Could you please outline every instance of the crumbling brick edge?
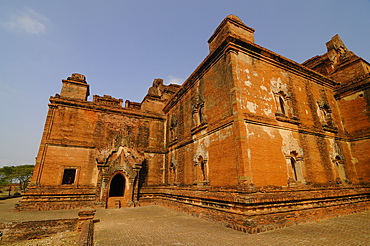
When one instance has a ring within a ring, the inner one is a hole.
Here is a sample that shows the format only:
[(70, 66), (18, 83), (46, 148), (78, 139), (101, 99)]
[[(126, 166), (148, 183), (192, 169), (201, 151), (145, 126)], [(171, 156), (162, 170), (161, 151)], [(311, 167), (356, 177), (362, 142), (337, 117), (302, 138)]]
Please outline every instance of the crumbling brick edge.
[(94, 216), (96, 211), (95, 209), (87, 209), (83, 210), (80, 210), (78, 214), (78, 227), (77, 229), (80, 233), (80, 235), (78, 243), (79, 246), (92, 246), (94, 243), (94, 223), (99, 222), (99, 220), (94, 220)]
[(92, 220), (87, 220), (82, 223), (81, 230), (78, 243), (79, 246), (89, 246), (93, 245), (94, 231), (94, 221)]
[(76, 231), (80, 232), (78, 243), (78, 245), (89, 246), (93, 245), (94, 227), (94, 223), (99, 222), (99, 220), (94, 220), (94, 217), (96, 210), (87, 208), (89, 209), (80, 210), (78, 214), (78, 218), (68, 219), (44, 220), (36, 221), (32, 221), (10, 222), (0, 223), (0, 242), (12, 242), (43, 238), (44, 237), (51, 236), (57, 233), (72, 231)]
[(78, 219), (74, 218), (75, 219), (62, 219), (52, 220), (32, 221), (10, 222), (0, 223), (0, 241), (5, 242), (11, 242), (27, 240), (33, 239), (37, 239), (53, 235), (57, 233), (71, 231), (75, 231), (77, 227)]
[(262, 193), (241, 193), (229, 191), (215, 193), (205, 190), (193, 190), (184, 188), (175, 190), (163, 187), (153, 188), (142, 190), (140, 204), (145, 205), (153, 204), (167, 207), (209, 221), (216, 222), (230, 228), (252, 234), (258, 233), (285, 227), (351, 214), (368, 210), (370, 209), (370, 195), (368, 187), (348, 190), (331, 188), (314, 190), (298, 190), (295, 192), (283, 192), (275, 190)]

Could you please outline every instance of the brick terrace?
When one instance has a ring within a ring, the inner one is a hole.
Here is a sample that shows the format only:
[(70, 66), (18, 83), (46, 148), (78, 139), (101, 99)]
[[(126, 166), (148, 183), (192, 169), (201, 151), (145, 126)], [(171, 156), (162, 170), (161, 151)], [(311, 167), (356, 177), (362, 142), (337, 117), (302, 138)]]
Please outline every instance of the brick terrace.
[[(370, 240), (370, 211), (340, 217), (276, 230), (252, 235), (224, 227), (218, 224), (199, 219), (159, 206), (154, 205), (132, 208), (110, 209), (97, 209), (96, 219), (101, 219), (95, 226), (95, 245), (262, 245), (366, 245)], [(68, 218), (77, 217), (77, 210), (30, 211), (24, 212), (13, 212), (14, 204), (20, 199), (0, 200), (0, 221), (22, 221), (49, 219)]]

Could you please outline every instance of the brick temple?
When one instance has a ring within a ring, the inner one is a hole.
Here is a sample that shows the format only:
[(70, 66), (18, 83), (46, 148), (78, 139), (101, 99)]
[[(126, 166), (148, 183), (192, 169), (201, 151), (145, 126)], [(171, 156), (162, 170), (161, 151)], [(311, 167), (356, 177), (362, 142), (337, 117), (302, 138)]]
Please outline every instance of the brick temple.
[(338, 35), (326, 43), (327, 53), (311, 58), (301, 65), (254, 43), (254, 29), (247, 26), (236, 16), (230, 15), (223, 20), (209, 39), (209, 54), (182, 85), (165, 85), (162, 79), (156, 79), (141, 102), (124, 101), (107, 95), (102, 96), (94, 95), (92, 101), (88, 100), (89, 86), (84, 75), (75, 74), (62, 81), (61, 93), (50, 97), (49, 109), (33, 175), (28, 189), (18, 207), (19, 210), (39, 210), (85, 208), (114, 208), (152, 204), (164, 205), (244, 231), (252, 233), (368, 209), (370, 204), (370, 64), (348, 50)]

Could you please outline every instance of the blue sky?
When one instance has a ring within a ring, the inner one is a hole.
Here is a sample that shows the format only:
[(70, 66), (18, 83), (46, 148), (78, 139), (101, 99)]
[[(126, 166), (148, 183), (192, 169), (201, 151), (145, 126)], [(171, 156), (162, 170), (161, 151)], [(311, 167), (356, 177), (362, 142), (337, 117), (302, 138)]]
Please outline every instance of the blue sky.
[(0, 6), (0, 167), (6, 165), (33, 164), (37, 153), (47, 112), (48, 97), (60, 92), (62, 79), (69, 77), (73, 73), (80, 73), (85, 75), (90, 86), (91, 95), (110, 95), (116, 98), (141, 102), (154, 78), (163, 78), (166, 84), (173, 83), (181, 84), (208, 54), (207, 40), (222, 20), (229, 14), (237, 15), (247, 25), (255, 29), (255, 39), (256, 43), (281, 55), (300, 63), (312, 57), (326, 52), (325, 43), (338, 33), (348, 48), (370, 62), (369, 42), (370, 38), (370, 0), (364, 0), (294, 0), (185, 0), (181, 1), (167, 0), (128, 1), (124, 0), (65, 0), (61, 1), (39, 0), (17, 0), (11, 1), (1, 0)]

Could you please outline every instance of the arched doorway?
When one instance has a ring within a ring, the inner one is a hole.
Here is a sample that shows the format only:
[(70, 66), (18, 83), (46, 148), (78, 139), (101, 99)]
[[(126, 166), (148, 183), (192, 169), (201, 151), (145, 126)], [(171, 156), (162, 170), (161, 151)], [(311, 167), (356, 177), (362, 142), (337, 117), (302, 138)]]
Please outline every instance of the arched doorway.
[(124, 196), (125, 184), (125, 178), (120, 174), (116, 174), (112, 179), (110, 184), (109, 197), (122, 197)]

